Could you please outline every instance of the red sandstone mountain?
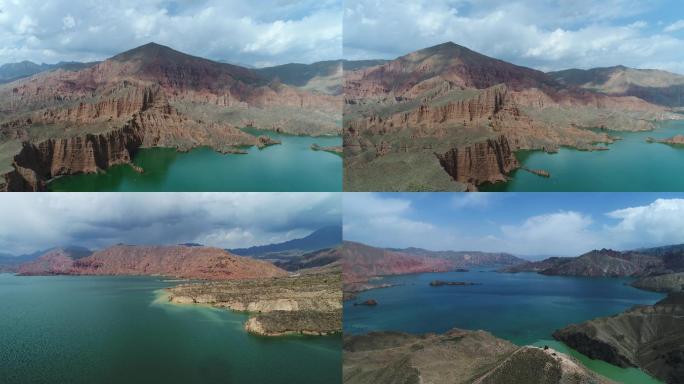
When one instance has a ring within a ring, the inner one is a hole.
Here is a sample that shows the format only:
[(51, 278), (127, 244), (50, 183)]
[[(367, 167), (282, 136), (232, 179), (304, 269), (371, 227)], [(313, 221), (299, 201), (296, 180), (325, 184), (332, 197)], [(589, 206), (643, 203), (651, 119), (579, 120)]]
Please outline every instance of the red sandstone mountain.
[(238, 146), (269, 144), (261, 139), (237, 128), (248, 126), (260, 129), (270, 129), (296, 134), (338, 134), (342, 98), (268, 80), (249, 69), (184, 54), (167, 47), (151, 43), (123, 53), (104, 61), (76, 71), (58, 70), (42, 73), (0, 86), (0, 176), (0, 190), (20, 191), (45, 189), (45, 182), (59, 175), (96, 172), (115, 164), (128, 163), (139, 147), (169, 147), (184, 150), (199, 146), (210, 146), (222, 152)]
[(91, 255), (80, 259), (74, 259), (67, 253), (61, 250), (52, 251), (42, 256), (36, 261), (22, 265), (19, 269), (19, 273), (25, 275), (50, 275), (55, 274), (78, 275), (159, 275), (182, 278), (205, 279), (211, 280), (232, 279), (264, 278), (286, 276), (287, 272), (267, 262), (233, 255), (221, 249), (206, 247), (184, 246), (136, 246), (118, 245), (95, 252)]
[(452, 270), (456, 267), (453, 261), (426, 256), (412, 255), (406, 253), (373, 247), (359, 243), (353, 242), (345, 241), (342, 248), (342, 252), (343, 280), (347, 283), (367, 280), (372, 277), (387, 275), (394, 275), (429, 272), (440, 272)]
[[(609, 95), (563, 84), (545, 73), (488, 57), (452, 43), (447, 43), (414, 52), (377, 66), (345, 72), (345, 103), (344, 122), (345, 160), (345, 190), (412, 190), (475, 189), (479, 184), (506, 180), (507, 173), (520, 166), (512, 155), (515, 150), (526, 149), (555, 151), (562, 145), (593, 151), (596, 143), (611, 143), (614, 139), (608, 134), (608, 130), (646, 130), (654, 127), (653, 121), (680, 118), (665, 108), (632, 96)], [(604, 128), (601, 133), (587, 128)]]

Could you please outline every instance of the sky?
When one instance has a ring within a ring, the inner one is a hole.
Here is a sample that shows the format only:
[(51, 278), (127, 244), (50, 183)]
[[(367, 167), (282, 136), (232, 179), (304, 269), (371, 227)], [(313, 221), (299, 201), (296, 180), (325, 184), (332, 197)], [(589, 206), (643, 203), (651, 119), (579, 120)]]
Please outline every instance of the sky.
[(638, 68), (657, 68), (684, 74), (684, 3), (680, 0), (413, 0), (395, 0), (392, 7), (382, 0), (346, 0), (344, 6), (344, 57), (350, 59), (391, 59), (419, 49), (450, 41), (487, 55), (518, 64), (546, 71), (563, 69), (623, 65)]
[(340, 59), (342, 49), (342, 0), (262, 0), (256, 1), (224, 0), (0, 0), (0, 64), (28, 60), (40, 63), (55, 63), (61, 61), (97, 61), (150, 42), (166, 45), (186, 53), (213, 59), (260, 67), (293, 62), (307, 63), (329, 59)]
[(577, 256), (594, 249), (608, 248), (623, 250), (684, 243), (684, 193), (418, 193), (344, 193), (344, 240), (356, 241), (375, 246), (396, 248), (417, 247), (433, 250), (448, 250), (506, 252), (533, 259), (551, 256)]
[(169, 245), (183, 243), (196, 243), (223, 248), (236, 248), (280, 242), (303, 237), (324, 226), (341, 224), (341, 194), (337, 193), (87, 193), (63, 193), (37, 194), (18, 193), (0, 195), (0, 253), (18, 255), (60, 246), (77, 245), (98, 249), (120, 243), (140, 245)]

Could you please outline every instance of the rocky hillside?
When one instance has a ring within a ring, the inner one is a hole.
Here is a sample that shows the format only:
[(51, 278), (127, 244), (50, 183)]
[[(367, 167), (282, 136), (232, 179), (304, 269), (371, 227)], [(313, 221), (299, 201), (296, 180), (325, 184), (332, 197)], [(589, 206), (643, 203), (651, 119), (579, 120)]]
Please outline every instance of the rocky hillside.
[(653, 276), (649, 276), (640, 278), (631, 283), (631, 285), (637, 288), (651, 291), (660, 292), (684, 293), (684, 272), (676, 273)]
[(286, 276), (287, 272), (266, 262), (233, 255), (221, 249), (207, 247), (185, 246), (136, 246), (118, 245), (94, 252), (91, 256), (76, 258), (61, 249), (50, 251), (36, 260), (20, 266), (18, 273), (25, 275), (52, 275), (56, 274), (73, 275), (159, 275), (183, 278), (215, 280), (262, 278)]
[(96, 172), (115, 164), (128, 163), (139, 148), (152, 147), (169, 147), (184, 150), (199, 146), (209, 146), (223, 152), (234, 150), (238, 146), (260, 146), (272, 144), (266, 136), (258, 137), (237, 129), (243, 127), (269, 129), (296, 134), (322, 135), (339, 134), (338, 122), (341, 118), (341, 97), (319, 93), (269, 80), (250, 69), (187, 55), (164, 46), (151, 43), (79, 70), (72, 71), (60, 70), (45, 72), (0, 86), (0, 191), (44, 190), (46, 181), (59, 175)]
[(245, 325), (246, 330), (259, 335), (274, 336), (289, 334), (299, 334), (320, 335), (341, 332), (342, 316), (341, 270), (328, 270), (316, 273), (266, 279), (231, 281), (197, 284), (185, 284), (168, 289), (169, 301), (176, 304), (207, 304), (215, 307), (247, 312), (251, 314)]
[(334, 225), (321, 228), (302, 238), (295, 239), (279, 243), (255, 246), (249, 248), (231, 249), (230, 252), (244, 256), (249, 256), (268, 259), (286, 258), (294, 256), (300, 256), (305, 253), (322, 249), (338, 247), (342, 242), (342, 229), (341, 225)]
[(503, 272), (535, 272), (550, 275), (573, 276), (605, 277), (642, 276), (668, 273), (682, 270), (682, 254), (678, 247), (669, 252), (658, 253), (651, 250), (617, 251), (608, 249), (594, 250), (577, 257), (554, 257), (535, 262), (529, 262), (502, 269)]
[[(585, 150), (594, 150), (597, 143), (611, 143), (610, 130), (652, 130), (655, 121), (680, 117), (663, 107), (633, 96), (611, 95), (565, 84), (545, 73), (488, 57), (453, 43), (446, 43), (411, 53), (379, 65), (345, 72), (344, 95), (345, 189), (350, 190), (475, 190), (478, 185), (506, 180), (507, 174), (519, 166), (512, 152), (522, 149), (530, 149), (554, 152), (561, 146), (569, 146)], [(584, 129), (603, 127), (603, 131)]]
[(565, 383), (586, 384), (601, 384), (610, 382), (589, 371), (573, 358), (552, 350), (533, 347), (520, 347), (482, 331), (468, 331), (455, 329), (443, 334), (414, 335), (402, 333), (382, 332), (344, 338), (343, 382), (348, 384), (432, 383), (525, 384), (534, 383), (557, 384)]
[(451, 261), (423, 255), (414, 255), (403, 252), (373, 247), (360, 243), (345, 241), (342, 248), (342, 260), (344, 279), (345, 283), (362, 282), (366, 281), (370, 278), (378, 276), (430, 272), (441, 272), (456, 269), (455, 263)]
[(304, 254), (305, 255), (288, 258), (284, 260), (274, 262), (274, 264), (280, 268), (290, 271), (296, 271), (313, 268), (318, 268), (340, 263), (342, 256), (342, 247), (340, 246), (333, 248), (320, 250)]
[(680, 294), (673, 294), (652, 306), (638, 306), (615, 316), (594, 319), (580, 324), (571, 325), (555, 332), (552, 336), (578, 351), (594, 359), (600, 359), (622, 367), (638, 367), (667, 383), (684, 383), (684, 297)]
[(636, 69), (623, 66), (613, 66), (615, 67), (595, 68), (586, 70), (572, 69), (554, 72), (548, 74), (562, 84), (596, 91), (612, 95), (627, 96), (634, 96), (656, 104), (673, 107), (679, 107), (684, 106), (684, 76), (666, 71), (650, 69)]
[(457, 268), (469, 268), (485, 266), (499, 266), (518, 265), (526, 261), (508, 253), (483, 252), (477, 251), (431, 251), (419, 248), (407, 248), (405, 249), (397, 249), (397, 251), (413, 255), (424, 256), (449, 260), (453, 262)]

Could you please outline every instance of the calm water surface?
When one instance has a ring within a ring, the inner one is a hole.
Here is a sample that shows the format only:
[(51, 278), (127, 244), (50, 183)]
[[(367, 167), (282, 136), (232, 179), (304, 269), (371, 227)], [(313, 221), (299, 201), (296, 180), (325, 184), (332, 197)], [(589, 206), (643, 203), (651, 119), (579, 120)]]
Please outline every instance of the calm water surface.
[[(415, 333), (444, 332), (454, 327), (473, 330), (482, 329), (520, 345), (551, 345), (568, 353), (569, 348), (552, 340), (551, 335), (555, 330), (570, 324), (619, 313), (636, 304), (651, 304), (662, 298), (661, 294), (639, 290), (624, 284), (629, 281), (625, 279), (580, 278), (549, 276), (530, 273), (506, 274), (489, 271), (471, 271), (466, 273), (450, 272), (397, 276), (385, 278), (381, 281), (398, 285), (394, 287), (363, 292), (355, 301), (361, 301), (372, 298), (378, 301), (377, 307), (353, 306), (353, 302), (345, 302), (344, 313), (344, 323), (345, 333), (357, 334), (377, 330), (391, 330)], [(604, 375), (624, 383), (659, 383), (637, 369), (625, 369), (587, 358), (572, 350), (573, 355), (580, 357), (587, 366)], [(482, 285), (430, 287), (429, 282), (435, 279), (481, 283)]]
[(516, 154), (522, 165), (531, 169), (543, 169), (550, 172), (551, 178), (541, 177), (519, 169), (511, 174), (512, 180), (506, 183), (482, 186), (481, 191), (684, 191), (684, 178), (679, 176), (684, 168), (684, 146), (679, 147), (656, 143), (646, 143), (646, 137), (652, 137), (660, 139), (669, 138), (678, 134), (684, 134), (684, 120), (663, 122), (656, 130), (648, 132), (609, 132), (613, 136), (618, 136), (623, 139), (608, 146), (610, 150), (589, 152), (566, 148), (561, 148), (558, 153), (550, 154), (538, 151), (521, 151)]
[(221, 154), (209, 148), (197, 148), (183, 154), (169, 148), (157, 148), (141, 149), (132, 162), (146, 170), (141, 175), (127, 165), (114, 166), (99, 174), (85, 174), (61, 177), (51, 182), (47, 187), (52, 191), (342, 191), (342, 156), (324, 151), (312, 151), (309, 146), (315, 143), (322, 146), (333, 146), (342, 145), (342, 137), (315, 137), (284, 135), (269, 131), (259, 131), (254, 134), (266, 134), (282, 142), (282, 144), (259, 149), (255, 147), (246, 148), (247, 154)]
[(160, 289), (175, 284), (148, 277), (21, 277), (0, 273), (0, 384), (23, 383), (284, 383), (333, 383), (341, 381), (341, 337), (299, 337), (269, 338), (252, 336), (243, 331), (244, 314), (198, 306), (176, 306), (165, 303), (160, 296)]

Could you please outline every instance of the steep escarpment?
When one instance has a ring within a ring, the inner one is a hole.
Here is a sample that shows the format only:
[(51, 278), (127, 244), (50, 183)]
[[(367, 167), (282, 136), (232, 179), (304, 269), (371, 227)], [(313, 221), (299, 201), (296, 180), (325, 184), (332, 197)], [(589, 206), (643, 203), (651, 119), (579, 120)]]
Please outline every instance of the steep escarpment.
[(474, 187), (485, 182), (494, 183), (507, 180), (507, 174), (520, 166), (513, 153), (505, 136), (501, 136), (497, 139), (490, 139), (483, 143), (478, 143), (473, 145), (460, 148), (455, 148), (443, 154), (436, 154), (444, 170), (456, 181), (470, 185)]
[(176, 246), (137, 246), (117, 245), (97, 251), (86, 257), (75, 259), (65, 254), (45, 255), (46, 259), (23, 266), (20, 271), (35, 275), (63, 274), (68, 275), (159, 275), (182, 278), (214, 280), (233, 279), (265, 278), (288, 275), (285, 271), (266, 262), (233, 255), (221, 249), (206, 247)]
[(574, 359), (550, 349), (517, 346), (483, 331), (470, 331), (455, 329), (446, 333), (418, 335), (390, 332), (379, 332), (344, 338), (343, 381), (350, 384), (381, 383), (464, 383), (497, 384), (501, 383), (524, 384), (533, 383), (556, 384), (590, 384), (609, 383), (609, 381), (589, 371)]
[(681, 383), (684, 379), (684, 297), (680, 294), (672, 294), (668, 297), (652, 306), (638, 306), (615, 316), (595, 319), (579, 324), (574, 324), (557, 331), (552, 336), (593, 359), (600, 359), (622, 367), (638, 367), (667, 383)]
[(198, 284), (184, 284), (167, 290), (169, 302), (177, 304), (203, 304), (250, 313), (250, 317), (245, 324), (246, 330), (259, 335), (276, 336), (287, 334), (295, 334), (324, 335), (341, 331), (342, 313), (341, 274), (339, 267), (335, 270), (323, 270), (318, 273), (304, 274), (295, 276)]

